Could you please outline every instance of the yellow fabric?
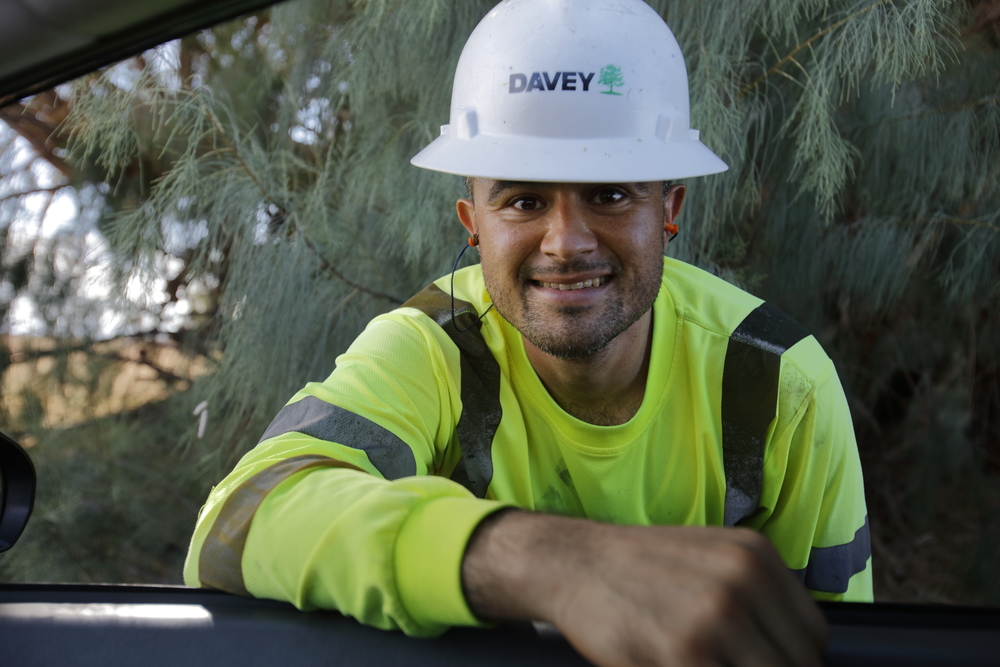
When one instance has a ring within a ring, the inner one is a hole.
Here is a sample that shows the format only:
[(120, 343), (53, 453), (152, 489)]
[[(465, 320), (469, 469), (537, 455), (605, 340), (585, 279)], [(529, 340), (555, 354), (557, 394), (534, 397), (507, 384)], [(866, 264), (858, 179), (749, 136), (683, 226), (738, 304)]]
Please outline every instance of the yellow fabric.
[(394, 560), (398, 590), (401, 598), (410, 604), (407, 609), (413, 619), (421, 626), (428, 627), (439, 625), (478, 625), (479, 621), (464, 604), (460, 573), (462, 560), (469, 537), (476, 526), (489, 514), (504, 506), (497, 503), (469, 498), (444, 497), (427, 501), (413, 508), (397, 535)]
[[(256, 596), (290, 600), (301, 608), (332, 607), (372, 625), (419, 635), (435, 635), (451, 624), (476, 624), (461, 594), (459, 569), (466, 542), (480, 519), (503, 505), (622, 524), (722, 525), (726, 490), (720, 416), (722, 376), (729, 335), (762, 301), (692, 266), (666, 259), (663, 286), (654, 306), (652, 355), (644, 402), (627, 424), (605, 427), (583, 423), (564, 412), (547, 393), (528, 361), (520, 334), (492, 309), (483, 320), (482, 335), (500, 367), (503, 416), (492, 445), (493, 478), (484, 501), (448, 479), (461, 455), (453, 430), (462, 411), (460, 354), (444, 330), (417, 309), (402, 308), (375, 319), (342, 357), (326, 382), (307, 385), (291, 402), (310, 395), (366, 417), (404, 440), (415, 453), (417, 476), (386, 482), (361, 450), (292, 432), (272, 438), (253, 449), (212, 493), (197, 525), (185, 570), (186, 583), (198, 586), (197, 553), (222, 501), (244, 479), (283, 458), (313, 453), (343, 460), (371, 473), (340, 469), (309, 470), (285, 480), (268, 495), (255, 514), (242, 560), (246, 588)], [(805, 568), (812, 548), (849, 544), (866, 517), (862, 477), (849, 411), (832, 363), (810, 336), (783, 354), (776, 416), (768, 430), (760, 510), (744, 523), (770, 537), (792, 570)], [(454, 295), (484, 313), (490, 303), (478, 266), (457, 272)], [(815, 594), (822, 599), (872, 600), (870, 560), (867, 569), (852, 576), (847, 594)], [(435, 284), (449, 292), (447, 276)]]

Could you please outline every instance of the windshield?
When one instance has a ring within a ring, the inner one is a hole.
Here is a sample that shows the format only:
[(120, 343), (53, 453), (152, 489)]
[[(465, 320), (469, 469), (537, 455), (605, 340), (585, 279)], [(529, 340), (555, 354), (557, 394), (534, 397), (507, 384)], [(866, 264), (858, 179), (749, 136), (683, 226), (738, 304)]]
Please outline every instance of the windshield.
[[(413, 169), (408, 162), (448, 122), (452, 75), (464, 42), (492, 1), (426, 0), (393, 3), (297, 0), (204, 29), (0, 109), (0, 298), (3, 366), (0, 428), (26, 446), (39, 474), (35, 513), (16, 548), (0, 555), (2, 581), (181, 583), (181, 568), (199, 507), (210, 490), (257, 441), (285, 402), (308, 381), (322, 380), (366, 324), (447, 272), (467, 237), (451, 213), (466, 189), (459, 177)], [(781, 308), (802, 323), (833, 359), (847, 395), (861, 454), (870, 519), (876, 601), (1000, 605), (1000, 380), (1000, 143), (1000, 19), (991, 2), (918, 4), (832, 2), (822, 11), (806, 3), (728, 3), (723, 16), (699, 3), (649, 2), (665, 16), (682, 46), (690, 78), (692, 127), (731, 168), (723, 175), (690, 179), (679, 234), (667, 254), (714, 273)]]

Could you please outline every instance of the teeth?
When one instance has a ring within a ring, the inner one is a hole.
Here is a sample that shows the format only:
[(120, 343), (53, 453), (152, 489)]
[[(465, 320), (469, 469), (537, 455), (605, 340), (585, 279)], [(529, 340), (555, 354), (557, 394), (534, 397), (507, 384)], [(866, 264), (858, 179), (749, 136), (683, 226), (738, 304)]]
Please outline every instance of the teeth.
[(589, 287), (598, 287), (606, 282), (606, 277), (598, 277), (600, 278), (590, 279), (572, 284), (558, 283), (541, 283), (542, 286), (563, 291), (577, 290)]

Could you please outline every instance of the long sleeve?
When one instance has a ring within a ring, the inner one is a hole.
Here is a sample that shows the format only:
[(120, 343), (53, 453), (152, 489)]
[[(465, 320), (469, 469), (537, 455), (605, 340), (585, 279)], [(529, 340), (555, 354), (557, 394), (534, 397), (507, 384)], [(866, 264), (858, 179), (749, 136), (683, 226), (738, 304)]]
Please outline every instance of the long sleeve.
[(421, 324), (421, 315), (397, 312), (374, 320), (337, 363), (337, 368), (327, 381), (308, 385), (278, 414), (261, 441), (212, 492), (199, 517), (185, 567), (185, 583), (288, 601), (303, 609), (332, 608), (379, 628), (399, 628), (411, 635), (435, 635), (452, 625), (478, 625), (461, 592), (460, 568), (465, 546), (478, 522), (503, 504), (476, 498), (462, 486), (443, 477), (455, 466), (454, 426), (462, 407), (458, 398), (459, 353), (437, 326)]

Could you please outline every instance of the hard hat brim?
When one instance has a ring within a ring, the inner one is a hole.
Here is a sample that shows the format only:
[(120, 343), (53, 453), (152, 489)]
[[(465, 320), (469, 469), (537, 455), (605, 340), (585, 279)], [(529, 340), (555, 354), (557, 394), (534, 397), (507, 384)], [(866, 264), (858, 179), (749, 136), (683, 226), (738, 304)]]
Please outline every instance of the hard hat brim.
[(464, 176), (520, 181), (598, 183), (617, 182), (645, 182), (707, 175), (726, 171), (729, 166), (697, 139), (674, 142), (664, 142), (654, 137), (629, 139), (621, 137), (576, 139), (523, 136), (493, 136), (481, 134), (469, 139), (459, 139), (443, 134), (410, 160), (414, 166)]

